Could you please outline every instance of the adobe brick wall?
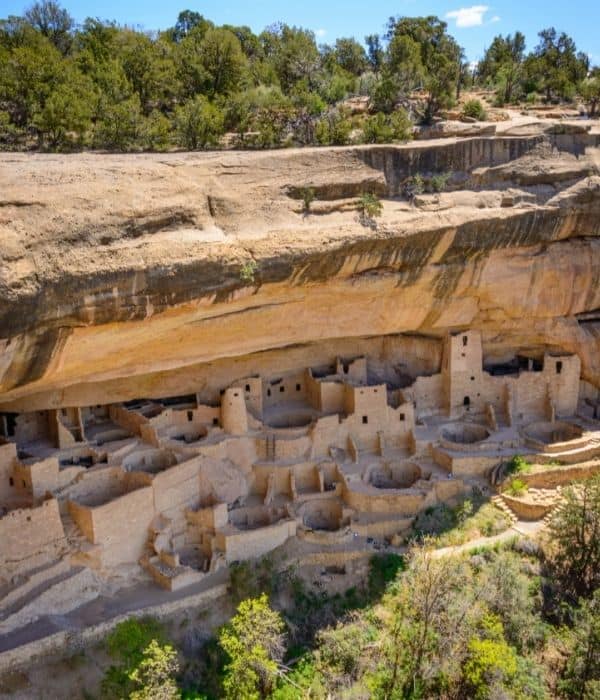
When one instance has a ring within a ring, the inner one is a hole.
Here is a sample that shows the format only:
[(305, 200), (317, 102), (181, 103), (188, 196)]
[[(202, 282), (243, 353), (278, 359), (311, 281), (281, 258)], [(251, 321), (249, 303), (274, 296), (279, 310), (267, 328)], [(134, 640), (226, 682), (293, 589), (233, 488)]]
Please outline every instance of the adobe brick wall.
[(149, 535), (149, 529), (154, 513), (153, 487), (143, 487), (119, 497), (105, 504), (91, 509), (94, 543), (102, 545), (102, 562), (104, 566), (112, 566), (124, 563), (137, 563), (144, 551)]
[(348, 488), (344, 490), (344, 501), (350, 507), (363, 512), (374, 513), (394, 513), (408, 516), (417, 514), (422, 507), (425, 497), (422, 493), (408, 489), (404, 490), (355, 491)]
[(170, 513), (194, 507), (198, 505), (200, 498), (199, 478), (200, 466), (202, 461), (202, 457), (194, 457), (156, 475), (153, 480), (152, 485), (154, 508), (157, 513), (164, 513), (168, 518)]
[(29, 465), (24, 465), (17, 468), (17, 472), (20, 478), (26, 481), (33, 497), (34, 502), (44, 497), (47, 492), (54, 493), (69, 484), (80, 474), (86, 471), (85, 467), (71, 466), (60, 468), (58, 459), (53, 456)]
[(50, 560), (55, 546), (64, 540), (64, 531), (59, 512), (58, 503), (55, 499), (49, 499), (38, 507), (12, 510), (0, 519), (0, 575), (12, 575), (25, 572), (31, 567), (28, 559), (34, 560), (30, 563), (34, 566), (40, 565), (37, 559), (39, 554), (47, 554)]
[(536, 471), (525, 474), (519, 474), (519, 478), (530, 486), (536, 488), (554, 488), (560, 485), (567, 485), (573, 482), (588, 479), (595, 475), (600, 473), (600, 463), (595, 462), (574, 466), (555, 466), (557, 467), (547, 466), (542, 470)]
[(295, 536), (296, 532), (296, 520), (286, 519), (275, 524), (253, 530), (241, 531), (230, 533), (217, 532), (215, 539), (216, 548), (225, 552), (227, 562), (240, 561), (263, 556), (282, 544), (290, 537)]
[(141, 428), (149, 423), (148, 418), (136, 412), (127, 410), (126, 408), (117, 404), (114, 404), (109, 407), (109, 418), (115, 423), (132, 434), (141, 436)]

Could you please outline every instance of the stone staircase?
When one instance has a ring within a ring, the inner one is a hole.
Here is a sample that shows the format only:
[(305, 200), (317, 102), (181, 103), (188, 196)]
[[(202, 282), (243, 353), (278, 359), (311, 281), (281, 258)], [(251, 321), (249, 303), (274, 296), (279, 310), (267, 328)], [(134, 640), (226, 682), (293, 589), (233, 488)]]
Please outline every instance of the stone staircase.
[(560, 512), (564, 506), (565, 502), (560, 496), (556, 502), (555, 506), (547, 513), (543, 519), (544, 528), (548, 528), (554, 516)]
[(492, 504), (502, 512), (507, 518), (509, 522), (509, 526), (514, 525), (518, 519), (516, 515), (512, 510), (507, 504), (501, 495), (497, 494), (492, 496), (490, 500)]

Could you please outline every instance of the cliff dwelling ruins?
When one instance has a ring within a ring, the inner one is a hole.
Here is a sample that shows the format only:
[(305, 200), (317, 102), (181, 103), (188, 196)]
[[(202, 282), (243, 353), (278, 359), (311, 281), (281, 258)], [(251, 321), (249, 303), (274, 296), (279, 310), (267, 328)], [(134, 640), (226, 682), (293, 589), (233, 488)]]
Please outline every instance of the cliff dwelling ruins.
[[(0, 496), (3, 512), (0, 527), (2, 585), (8, 586), (34, 571), (51, 571), (67, 553), (71, 566), (109, 576), (121, 567), (143, 567), (158, 585), (173, 591), (210, 576), (229, 563), (265, 555), (291, 538), (328, 548), (361, 538), (397, 541), (422, 509), (454, 498), (486, 480), (501, 456), (533, 453), (546, 458), (579, 461), (600, 454), (600, 431), (585, 416), (579, 357), (569, 354), (546, 354), (542, 357), (517, 356), (501, 364), (486, 364), (479, 331), (463, 331), (439, 340), (393, 336), (362, 341), (364, 355), (332, 358), (329, 364), (275, 374), (264, 372), (242, 376), (210, 395), (198, 393), (168, 398), (17, 413), (5, 412), (0, 417)], [(9, 629), (11, 617), (0, 622), (0, 632)], [(404, 355), (410, 346), (416, 356)]]
[[(418, 516), (440, 504), (456, 504), (474, 489), (494, 499), (499, 467), (517, 454), (538, 464), (582, 465), (600, 456), (600, 288), (597, 281), (600, 222), (600, 134), (579, 127), (509, 124), (502, 133), (400, 145), (247, 153), (76, 156), (67, 169), (62, 155), (42, 160), (14, 153), (10, 178), (0, 169), (0, 190), (7, 194), (0, 213), (3, 241), (0, 326), (0, 653), (13, 653), (39, 621), (35, 639), (74, 628), (69, 613), (84, 606), (97, 624), (160, 599), (161, 604), (215, 591), (224, 596), (229, 565), (283, 551), (300, 566), (334, 567), (350, 574), (378, 550), (400, 552)], [(403, 200), (403, 181), (417, 173), (450, 173), (448, 191)], [(357, 215), (356, 198), (364, 190), (381, 196), (382, 214), (374, 226), (365, 226)], [(303, 213), (297, 189), (309, 185), (316, 195), (309, 214)], [(524, 513), (541, 505), (513, 504)]]

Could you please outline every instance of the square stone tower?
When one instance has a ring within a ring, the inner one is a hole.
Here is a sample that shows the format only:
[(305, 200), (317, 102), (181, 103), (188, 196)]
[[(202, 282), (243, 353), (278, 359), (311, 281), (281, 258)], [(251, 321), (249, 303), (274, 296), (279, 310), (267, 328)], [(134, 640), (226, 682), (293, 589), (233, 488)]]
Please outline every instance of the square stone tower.
[(442, 368), (444, 394), (448, 416), (454, 417), (469, 413), (481, 413), (484, 409), (484, 402), (481, 396), (483, 369), (483, 361), (481, 337), (479, 331), (467, 331), (449, 335), (445, 344)]

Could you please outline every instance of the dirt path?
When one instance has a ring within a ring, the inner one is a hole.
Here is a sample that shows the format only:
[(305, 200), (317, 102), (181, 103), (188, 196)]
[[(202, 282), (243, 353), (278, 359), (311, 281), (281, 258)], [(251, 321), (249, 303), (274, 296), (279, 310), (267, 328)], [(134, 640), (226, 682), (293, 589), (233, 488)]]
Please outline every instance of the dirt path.
[(514, 525), (498, 535), (487, 537), (482, 537), (472, 540), (460, 545), (450, 546), (438, 549), (433, 552), (433, 557), (442, 557), (467, 552), (480, 547), (492, 546), (497, 543), (508, 541), (516, 536), (522, 536), (533, 537), (543, 529), (544, 525), (543, 519), (538, 521), (517, 521)]

